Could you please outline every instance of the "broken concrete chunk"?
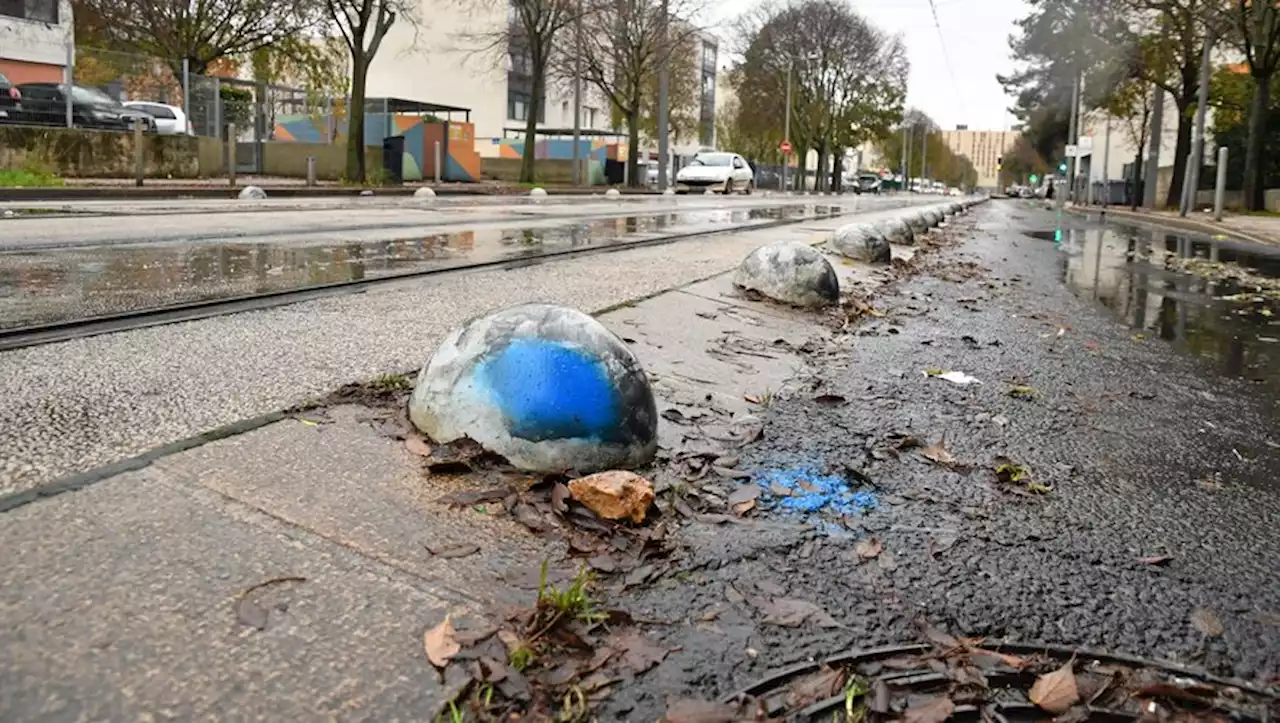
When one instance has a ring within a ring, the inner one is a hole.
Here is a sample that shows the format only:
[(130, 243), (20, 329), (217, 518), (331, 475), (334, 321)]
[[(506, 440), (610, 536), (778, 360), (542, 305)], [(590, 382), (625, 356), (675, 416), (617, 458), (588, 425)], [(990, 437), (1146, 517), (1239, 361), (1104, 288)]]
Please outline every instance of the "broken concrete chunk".
[(627, 519), (637, 523), (643, 522), (649, 507), (654, 499), (653, 487), (649, 480), (631, 472), (619, 470), (611, 470), (590, 475), (570, 481), (568, 485), (571, 497), (604, 519), (619, 520)]

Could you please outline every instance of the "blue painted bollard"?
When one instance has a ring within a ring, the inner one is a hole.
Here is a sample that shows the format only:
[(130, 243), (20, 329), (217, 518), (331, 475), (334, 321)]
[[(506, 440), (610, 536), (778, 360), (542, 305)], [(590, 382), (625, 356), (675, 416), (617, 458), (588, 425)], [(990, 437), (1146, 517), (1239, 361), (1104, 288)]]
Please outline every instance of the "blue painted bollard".
[(591, 316), (573, 309), (543, 304), (529, 304), (504, 309), (469, 321), (443, 341), (419, 376), (410, 404), (410, 418), (415, 426), (437, 443), (448, 443), (467, 437), (508, 459), (515, 467), (536, 472), (576, 471), (582, 473), (641, 466), (653, 460), (657, 445), (657, 416), (653, 394), (644, 371), (625, 344)]

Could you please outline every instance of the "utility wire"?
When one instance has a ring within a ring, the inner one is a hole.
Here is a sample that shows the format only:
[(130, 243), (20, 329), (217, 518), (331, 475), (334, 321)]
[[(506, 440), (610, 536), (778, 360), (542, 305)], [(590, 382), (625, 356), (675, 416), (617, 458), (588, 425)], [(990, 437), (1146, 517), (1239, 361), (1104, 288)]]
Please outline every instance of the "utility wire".
[(938, 35), (945, 62), (948, 72), (953, 84), (953, 88), (960, 111), (962, 117), (966, 116), (963, 95), (960, 91), (958, 82), (937, 14), (935, 0), (929, 0), (929, 5), (934, 24)]

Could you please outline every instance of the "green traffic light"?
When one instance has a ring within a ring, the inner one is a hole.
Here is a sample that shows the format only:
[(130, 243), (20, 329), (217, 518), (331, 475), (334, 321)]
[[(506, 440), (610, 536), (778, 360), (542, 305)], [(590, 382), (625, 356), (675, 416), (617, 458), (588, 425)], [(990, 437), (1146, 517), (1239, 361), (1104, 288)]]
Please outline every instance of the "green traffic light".
[(1030, 182), (1034, 183), (1038, 182), (1039, 178), (1036, 174), (1031, 174), (1029, 178)]
[(1059, 171), (1066, 172), (1067, 170), (1068, 165), (1065, 161), (1059, 164)]

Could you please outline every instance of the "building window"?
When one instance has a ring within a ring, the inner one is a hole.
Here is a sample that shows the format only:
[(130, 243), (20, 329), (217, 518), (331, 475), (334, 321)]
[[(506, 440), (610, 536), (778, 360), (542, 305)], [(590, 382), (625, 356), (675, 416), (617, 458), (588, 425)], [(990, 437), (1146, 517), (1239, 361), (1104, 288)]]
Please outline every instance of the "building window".
[(583, 125), (588, 128), (596, 128), (596, 120), (597, 110), (592, 107), (583, 107), (584, 118)]
[[(510, 120), (525, 121), (529, 118), (529, 110), (531, 105), (530, 94), (516, 90), (508, 90), (508, 117)], [(541, 123), (545, 123), (545, 102), (539, 103), (537, 122)]]
[(59, 0), (0, 0), (0, 15), (53, 24), (59, 23), (58, 10)]
[(702, 65), (704, 72), (715, 74), (716, 71), (717, 57), (717, 47), (712, 43), (704, 41), (702, 49)]
[(567, 125), (572, 125), (573, 119), (569, 101), (563, 101), (561, 105), (561, 120)]

